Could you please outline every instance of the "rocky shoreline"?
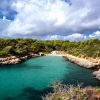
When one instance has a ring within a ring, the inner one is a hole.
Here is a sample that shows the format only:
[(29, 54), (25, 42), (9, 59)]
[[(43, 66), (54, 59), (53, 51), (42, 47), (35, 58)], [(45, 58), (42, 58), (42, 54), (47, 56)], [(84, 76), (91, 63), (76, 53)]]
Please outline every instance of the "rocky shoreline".
[(36, 54), (30, 54), (22, 57), (14, 56), (12, 56), (12, 55), (8, 57), (0, 58), (0, 65), (4, 65), (17, 64), (22, 62), (26, 60), (27, 59), (36, 57), (40, 57), (40, 55)]
[(10, 57), (0, 58), (0, 65), (5, 65), (12, 64), (16, 64), (21, 62), (21, 59), (15, 56), (8, 56)]
[(82, 58), (73, 56), (69, 54), (67, 54), (63, 57), (67, 60), (69, 60), (69, 61), (79, 65), (83, 67), (92, 69), (97, 70), (93, 72), (93, 75), (96, 76), (97, 79), (100, 80), (100, 60), (94, 59), (93, 58), (89, 59)]
[(66, 52), (62, 51), (53, 51), (49, 54), (47, 55), (52, 56), (63, 56), (66, 60), (70, 60), (69, 61), (78, 65), (82, 67), (89, 68), (89, 69), (93, 69), (94, 70), (93, 74), (99, 81), (100, 79), (100, 58), (96, 59), (90, 58), (89, 57), (87, 58), (77, 57), (70, 54), (66, 54)]
[[(69, 61), (74, 63), (80, 66), (87, 68), (94, 69), (95, 71), (93, 73), (94, 76), (96, 76), (96, 78), (100, 80), (100, 58), (99, 60), (91, 58), (86, 59), (84, 58), (78, 57), (68, 54), (64, 53), (66, 52), (59, 51), (55, 51), (52, 53), (47, 55), (54, 56), (54, 55), (59, 56), (63, 56), (66, 60), (70, 60)], [(38, 57), (42, 56), (38, 54), (28, 53), (30, 54), (22, 57), (15, 56), (11, 56), (3, 58), (0, 58), (0, 65), (3, 65), (16, 64), (20, 63), (30, 58)]]
[(69, 54), (67, 54), (63, 57), (68, 60), (81, 66), (87, 68), (94, 68), (100, 65), (100, 62), (94, 59), (87, 59), (73, 56)]
[(53, 51), (49, 54), (47, 55), (52, 56), (63, 56), (66, 60), (70, 60), (69, 61), (78, 65), (85, 68), (93, 69), (94, 70), (93, 74), (99, 81), (100, 79), (100, 58), (98, 59), (88, 58), (90, 57), (87, 58), (77, 57), (70, 54), (66, 54), (66, 52), (62, 51)]
[(100, 79), (100, 68), (98, 71), (94, 71), (93, 74), (93, 76), (94, 74), (99, 81)]

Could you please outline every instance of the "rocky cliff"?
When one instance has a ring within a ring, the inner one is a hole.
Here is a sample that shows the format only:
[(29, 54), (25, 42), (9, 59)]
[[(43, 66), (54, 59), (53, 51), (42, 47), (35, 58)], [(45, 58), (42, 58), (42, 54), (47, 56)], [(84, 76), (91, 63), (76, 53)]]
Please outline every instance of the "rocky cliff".
[(10, 57), (0, 58), (0, 63), (1, 65), (10, 64), (16, 64), (20, 62), (21, 62), (20, 58), (19, 58), (15, 56), (8, 56)]
[(100, 65), (100, 63), (98, 61), (94, 60), (86, 59), (73, 56), (69, 54), (66, 54), (65, 58), (70, 61), (77, 64), (86, 68), (92, 68), (97, 66)]
[(29, 58), (38, 57), (40, 56), (37, 54), (29, 53), (31, 54), (21, 57), (15, 56), (11, 56), (3, 58), (0, 58), (0, 65), (6, 65), (13, 64), (17, 64)]
[(100, 80), (100, 68), (98, 71), (94, 71), (93, 74), (94, 76), (95, 74), (96, 78)]

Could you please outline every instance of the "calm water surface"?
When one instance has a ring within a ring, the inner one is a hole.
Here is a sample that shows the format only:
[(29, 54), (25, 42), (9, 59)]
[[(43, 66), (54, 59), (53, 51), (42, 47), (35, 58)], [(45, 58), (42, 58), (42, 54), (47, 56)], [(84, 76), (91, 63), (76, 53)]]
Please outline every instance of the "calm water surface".
[(66, 83), (67, 84), (73, 84), (82, 83), (85, 85), (100, 86), (100, 82), (97, 80), (92, 76), (92, 72), (91, 70), (80, 67), (67, 61), (65, 61), (63, 57), (48, 56), (44, 57), (35, 58), (28, 60), (21, 64), (13, 65), (9, 65), (1, 66), (0, 69), (0, 100), (41, 100), (41, 95), (43, 95), (47, 93), (50, 90), (49, 87), (50, 84), (55, 81), (62, 81)]

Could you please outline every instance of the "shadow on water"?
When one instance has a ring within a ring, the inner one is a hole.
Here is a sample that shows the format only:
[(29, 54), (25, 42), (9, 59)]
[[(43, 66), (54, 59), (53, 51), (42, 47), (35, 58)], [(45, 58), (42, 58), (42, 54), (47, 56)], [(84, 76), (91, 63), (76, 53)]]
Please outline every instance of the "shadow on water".
[(74, 63), (69, 62), (69, 68), (70, 66), (69, 71), (70, 69), (69, 73), (66, 73), (63, 80), (63, 83), (68, 85), (72, 84), (70, 85), (76, 85), (77, 86), (79, 84), (83, 86), (83, 87), (86, 86), (100, 86), (100, 81), (95, 78), (92, 74), (92, 70), (90, 69), (84, 68), (80, 66), (74, 64), (74, 65), (75, 69), (71, 69), (71, 67), (73, 64)]
[(46, 66), (36, 65), (32, 64), (34, 65), (28, 65), (28, 66), (25, 64), (17, 64), (15, 65), (0, 65), (0, 69), (18, 69), (18, 70), (22, 68), (29, 69), (41, 69)]
[(27, 96), (28, 100), (42, 100), (42, 96), (43, 96), (52, 91), (52, 89), (50, 88), (45, 88), (44, 90), (40, 91), (37, 90), (32, 87), (28, 87), (28, 88), (23, 89), (22, 94), (19, 96)]
[(13, 100), (15, 99), (11, 97), (7, 97), (3, 100)]
[(49, 93), (53, 91), (52, 88), (45, 88), (45, 89), (40, 91), (35, 89), (32, 87), (26, 87), (28, 88), (24, 88), (22, 91), (22, 93), (15, 97), (7, 97), (2, 100), (42, 100), (42, 97)]

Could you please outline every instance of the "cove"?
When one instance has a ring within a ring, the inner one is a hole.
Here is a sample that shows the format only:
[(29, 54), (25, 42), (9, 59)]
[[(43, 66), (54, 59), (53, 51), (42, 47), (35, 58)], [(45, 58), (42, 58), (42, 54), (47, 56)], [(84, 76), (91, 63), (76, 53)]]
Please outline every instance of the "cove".
[(65, 61), (63, 57), (51, 56), (44, 56), (46, 57), (33, 58), (26, 61), (20, 64), (12, 65), (8, 65), (0, 66), (0, 100), (41, 100), (41, 95), (43, 95), (49, 91), (49, 87), (52, 82), (57, 81), (61, 81), (67, 84), (72, 84), (83, 83), (84, 86), (90, 85), (93, 86), (100, 86), (100, 81), (99, 81), (92, 76), (92, 70), (86, 69), (79, 66), (68, 61)]

